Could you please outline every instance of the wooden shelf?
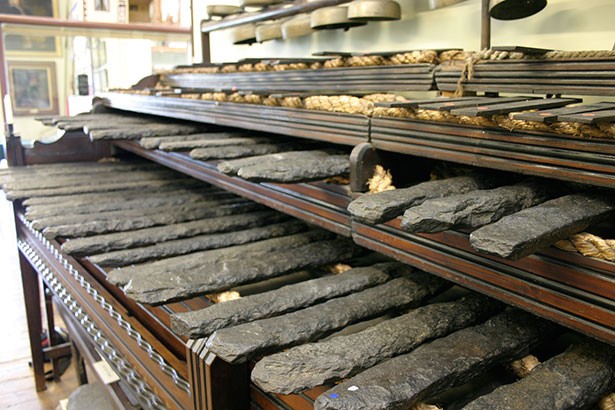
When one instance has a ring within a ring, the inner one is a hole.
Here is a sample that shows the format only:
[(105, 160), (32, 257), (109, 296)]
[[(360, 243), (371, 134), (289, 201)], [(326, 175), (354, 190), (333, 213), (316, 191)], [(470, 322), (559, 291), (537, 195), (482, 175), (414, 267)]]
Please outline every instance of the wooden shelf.
[(615, 345), (615, 331), (612, 325), (615, 321), (615, 263), (550, 249), (517, 261), (509, 261), (499, 257), (482, 255), (472, 251), (466, 233), (450, 231), (438, 234), (409, 234), (399, 229), (399, 218), (382, 225), (371, 226), (351, 220), (345, 208), (352, 198), (347, 187), (319, 183), (301, 184), (257, 184), (235, 177), (229, 177), (217, 171), (213, 163), (193, 160), (185, 154), (146, 150), (133, 142), (121, 141), (114, 145), (166, 166), (340, 234), (352, 237), (357, 244), (475, 290), (609, 343)]

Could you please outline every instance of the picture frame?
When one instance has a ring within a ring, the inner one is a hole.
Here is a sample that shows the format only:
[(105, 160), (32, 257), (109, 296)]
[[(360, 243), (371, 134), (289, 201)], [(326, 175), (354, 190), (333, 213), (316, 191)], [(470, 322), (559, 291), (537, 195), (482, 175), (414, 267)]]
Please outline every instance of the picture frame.
[[(4, 40), (6, 55), (23, 57), (30, 56), (61, 56), (61, 49), (58, 36), (48, 36), (34, 33), (23, 33), (21, 28), (18, 33), (6, 32)], [(57, 17), (58, 13), (57, 4), (57, 0), (9, 0), (7, 6), (2, 8), (3, 13), (45, 17)]]
[(59, 113), (58, 97), (56, 79), (55, 62), (8, 61), (8, 67), (9, 87), (13, 111), (13, 115), (18, 116), (53, 115)]

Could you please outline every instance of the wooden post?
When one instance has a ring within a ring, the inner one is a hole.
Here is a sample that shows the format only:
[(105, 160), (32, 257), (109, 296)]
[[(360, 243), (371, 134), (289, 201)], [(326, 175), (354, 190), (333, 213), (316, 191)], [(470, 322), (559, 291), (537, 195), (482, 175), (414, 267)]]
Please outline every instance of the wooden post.
[(482, 0), (481, 7), (481, 50), (485, 49), (489, 49), (491, 46), (491, 20), (489, 12), (489, 0)]
[(20, 251), (19, 258), (27, 320), (32, 362), (32, 366), (34, 373), (36, 391), (40, 392), (46, 389), (43, 351), (41, 347), (41, 338), (42, 325), (40, 301), (40, 288), (38, 275), (24, 255)]

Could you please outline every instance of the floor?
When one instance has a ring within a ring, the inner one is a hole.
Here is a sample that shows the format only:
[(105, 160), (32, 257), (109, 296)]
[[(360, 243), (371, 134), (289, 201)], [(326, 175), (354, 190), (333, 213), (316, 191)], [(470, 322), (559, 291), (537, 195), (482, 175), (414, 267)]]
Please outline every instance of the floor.
[(28, 365), (30, 355), (19, 267), (15, 239), (15, 234), (11, 203), (5, 200), (4, 195), (0, 192), (0, 275), (2, 275), (2, 285), (0, 289), (0, 326), (2, 333), (0, 340), (0, 409), (55, 409), (58, 405), (59, 401), (68, 397), (72, 391), (78, 387), (77, 378), (73, 365), (63, 374), (60, 383), (48, 382), (46, 390), (37, 394), (35, 390), (32, 372)]

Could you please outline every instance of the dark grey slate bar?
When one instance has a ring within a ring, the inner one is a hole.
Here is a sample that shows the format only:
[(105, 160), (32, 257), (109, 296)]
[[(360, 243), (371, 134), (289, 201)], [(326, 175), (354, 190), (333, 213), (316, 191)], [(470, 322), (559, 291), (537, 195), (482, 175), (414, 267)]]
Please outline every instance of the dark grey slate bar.
[(557, 195), (565, 193), (561, 188), (531, 180), (508, 186), (504, 186), (489, 190), (477, 190), (462, 194), (428, 200), (419, 205), (405, 211), (401, 224), (401, 228), (410, 232), (428, 232), (433, 233), (455, 228), (476, 228), (491, 223), (520, 210), (537, 205)]
[(124, 289), (127, 296), (141, 303), (158, 304), (190, 297), (201, 294), (220, 292), (238, 285), (263, 280), (298, 270), (316, 267), (326, 264), (347, 260), (359, 254), (363, 251), (347, 238), (312, 243), (302, 246), (277, 252), (252, 256), (246, 255), (238, 259), (226, 260), (205, 265), (189, 271), (176, 271), (171, 275), (152, 275), (146, 278), (133, 276)]
[(243, 244), (260, 240), (297, 233), (308, 229), (304, 223), (298, 220), (293, 220), (274, 224), (231, 232), (200, 235), (188, 238), (172, 240), (144, 247), (114, 251), (88, 257), (90, 261), (104, 267), (119, 267), (172, 256), (187, 254), (193, 252)]
[(512, 410), (521, 409), (544, 410), (570, 410), (587, 408), (612, 391), (615, 386), (615, 348), (596, 342), (589, 342), (571, 346), (563, 353), (550, 359), (534, 368), (528, 376), (512, 384), (501, 386), (491, 393), (478, 398), (463, 408), (465, 410)]
[(167, 142), (160, 142), (159, 149), (166, 151), (173, 151), (190, 150), (198, 148), (207, 148), (229, 146), (247, 145), (266, 144), (275, 143), (271, 138), (257, 137), (233, 137), (231, 138), (205, 139), (185, 141)]
[(177, 179), (156, 180), (116, 182), (108, 182), (83, 186), (71, 186), (55, 188), (23, 190), (7, 191), (7, 199), (14, 200), (38, 197), (44, 197), (65, 195), (91, 193), (110, 192), (125, 190), (149, 190), (150, 188), (171, 187), (176, 186), (187, 178), (178, 177)]
[(191, 134), (199, 133), (207, 131), (208, 126), (201, 124), (171, 124), (153, 124), (145, 126), (141, 125), (129, 127), (128, 123), (126, 127), (116, 129), (100, 130), (91, 131), (89, 134), (92, 140), (133, 140), (148, 137), (172, 135)]
[(461, 384), (497, 364), (519, 358), (544, 339), (553, 331), (553, 325), (532, 315), (516, 310), (509, 310), (494, 317), (483, 324), (461, 330), (422, 346), (407, 354), (396, 357), (375, 366), (351, 378), (320, 395), (315, 402), (315, 410), (354, 409), (408, 409), (425, 398), (436, 394), (453, 386)]
[(263, 163), (271, 163), (282, 160), (287, 161), (297, 161), (303, 158), (323, 159), (335, 153), (322, 150), (311, 150), (309, 151), (288, 151), (281, 154), (276, 154), (250, 157), (227, 161), (220, 162), (218, 165), (218, 170), (226, 174), (237, 175), (240, 169), (254, 166)]
[(26, 211), (26, 216), (28, 220), (38, 219), (53, 216), (59, 216), (65, 214), (70, 214), (74, 215), (92, 213), (157, 207), (188, 204), (205, 200), (234, 198), (233, 194), (220, 190), (214, 190), (206, 187), (204, 190), (197, 191), (170, 189), (161, 193), (151, 193), (143, 192), (140, 197), (135, 191), (133, 197), (123, 197), (119, 195), (107, 196), (96, 201), (78, 201), (71, 199), (63, 203), (58, 204), (40, 205), (29, 206)]
[(382, 263), (367, 267), (354, 268), (340, 274), (328, 276), (290, 285), (271, 291), (244, 297), (231, 301), (214, 305), (200, 310), (182, 313), (176, 313), (171, 316), (171, 323), (173, 331), (182, 335), (194, 338), (208, 337), (216, 330), (297, 310), (328, 299), (341, 296), (386, 282), (390, 278), (389, 271), (405, 269), (410, 270), (412, 268), (396, 263)]
[(216, 331), (208, 340), (206, 345), (209, 351), (226, 361), (233, 363), (244, 362), (249, 359), (303, 343), (316, 340), (335, 330), (355, 322), (372, 318), (393, 310), (415, 305), (444, 287), (446, 282), (436, 277), (422, 272), (415, 272), (410, 275), (392, 280), (384, 284), (346, 296), (330, 300), (321, 304), (281, 316), (256, 321)]
[(194, 211), (192, 210), (208, 207), (216, 207), (248, 202), (247, 200), (236, 196), (217, 200), (215, 199), (209, 199), (201, 197), (197, 200), (183, 204), (176, 205), (130, 209), (125, 209), (70, 215), (58, 215), (39, 218), (33, 221), (33, 227), (40, 230), (50, 227), (68, 225), (74, 225), (78, 223), (85, 223), (107, 221), (116, 221), (120, 222), (127, 219), (159, 214), (166, 213), (174, 213), (179, 214)]
[(333, 238), (334, 234), (323, 230), (312, 230), (307, 232), (284, 237), (260, 241), (249, 244), (229, 247), (217, 250), (202, 251), (186, 255), (168, 258), (159, 261), (122, 268), (115, 269), (109, 272), (107, 279), (110, 283), (120, 286), (124, 285), (134, 278), (141, 278), (146, 279), (153, 276), (167, 276), (177, 272), (194, 270), (205, 265), (223, 261), (250, 257), (257, 255), (290, 249), (314, 242)]
[(190, 157), (199, 160), (224, 159), (228, 159), (252, 156), (259, 156), (261, 155), (282, 152), (293, 148), (286, 144), (277, 144), (274, 143), (270, 144), (237, 145), (229, 146), (225, 146), (206, 148), (196, 148), (190, 151)]
[(204, 133), (181, 135), (173, 135), (141, 138), (139, 143), (143, 148), (150, 149), (158, 149), (161, 143), (179, 142), (183, 141), (202, 140), (208, 139), (208, 140), (232, 138), (238, 134), (235, 132), (213, 132), (209, 133)]
[(353, 334), (335, 337), (329, 340), (297, 346), (286, 351), (266, 357), (257, 363), (252, 372), (252, 381), (267, 392), (283, 394), (293, 394), (352, 376), (389, 358), (408, 352), (428, 340), (444, 336), (452, 332), (477, 323), (502, 310), (503, 305), (486, 297), (474, 294), (452, 302), (433, 304), (417, 308), (404, 315), (383, 322)]
[(145, 246), (181, 238), (187, 238), (202, 234), (229, 231), (239, 229), (246, 229), (282, 221), (289, 218), (284, 214), (273, 211), (266, 210), (262, 211), (196, 220), (188, 222), (157, 227), (141, 229), (133, 231), (115, 233), (68, 240), (62, 244), (62, 251), (68, 254), (77, 256), (90, 255), (117, 250)]
[(583, 230), (593, 224), (603, 221), (612, 216), (615, 209), (615, 197), (600, 194), (588, 193), (579, 193), (565, 196), (545, 202), (540, 205), (522, 210), (514, 214), (507, 216), (492, 224), (482, 227), (471, 233), (470, 242), (473, 248), (480, 252), (491, 254), (514, 260), (522, 258), (550, 245), (557, 241), (568, 237)]
[(210, 217), (229, 215), (262, 209), (262, 206), (251, 202), (245, 202), (236, 204), (224, 205), (216, 208), (204, 207), (196, 207), (192, 209), (188, 209), (181, 213), (159, 213), (148, 215), (135, 217), (128, 219), (95, 221), (78, 224), (72, 224), (56, 226), (44, 229), (43, 234), (49, 238), (54, 238), (58, 236), (69, 237), (77, 237), (86, 236), (104, 233), (126, 231), (161, 225), (167, 225)]
[(399, 215), (408, 208), (419, 205), (428, 199), (439, 198), (457, 194), (461, 194), (480, 189), (487, 189), (498, 185), (498, 179), (487, 175), (476, 175), (462, 176), (421, 183), (410, 187), (372, 194), (365, 194), (356, 199), (349, 204), (348, 210), (355, 219), (371, 224), (382, 223)]
[(258, 182), (276, 182), (287, 183), (298, 182), (322, 179), (335, 176), (344, 176), (349, 174), (350, 166), (349, 155), (331, 155), (321, 158), (304, 157), (296, 159), (286, 160), (282, 159), (285, 153), (279, 155), (280, 160), (269, 162), (264, 161), (258, 164), (242, 167), (238, 172), (238, 176), (251, 181)]

